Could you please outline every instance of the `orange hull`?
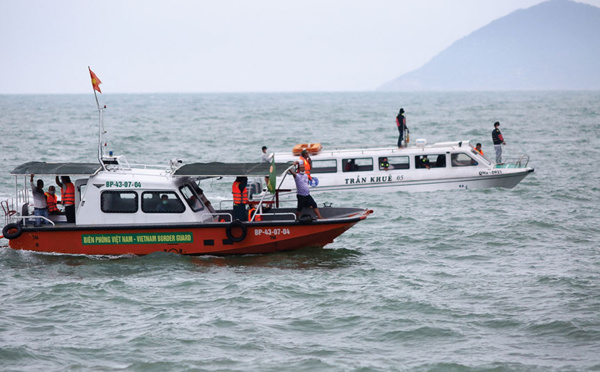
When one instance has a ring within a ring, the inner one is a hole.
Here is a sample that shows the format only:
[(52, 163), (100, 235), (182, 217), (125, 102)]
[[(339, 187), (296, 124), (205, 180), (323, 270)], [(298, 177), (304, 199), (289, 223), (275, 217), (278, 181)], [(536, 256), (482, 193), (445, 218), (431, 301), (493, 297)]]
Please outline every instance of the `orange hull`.
[(40, 228), (26, 227), (18, 238), (10, 240), (9, 245), (12, 249), (69, 254), (102, 255), (144, 255), (156, 252), (170, 252), (187, 255), (258, 254), (292, 250), (310, 246), (322, 247), (329, 243), (359, 221), (365, 217), (339, 222), (320, 221), (305, 225), (294, 223), (287, 224), (257, 223), (246, 224), (247, 236), (240, 242), (233, 241), (227, 236), (226, 229), (227, 225), (219, 224), (201, 225), (203, 226), (182, 225), (177, 227), (163, 226), (137, 228), (131, 227), (124, 228), (115, 226), (103, 228), (81, 226), (66, 228)]

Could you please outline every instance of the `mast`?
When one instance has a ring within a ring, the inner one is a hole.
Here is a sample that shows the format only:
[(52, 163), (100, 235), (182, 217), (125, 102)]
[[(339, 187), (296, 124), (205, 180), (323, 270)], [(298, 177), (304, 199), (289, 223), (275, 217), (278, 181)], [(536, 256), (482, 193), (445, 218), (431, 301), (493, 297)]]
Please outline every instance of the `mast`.
[(106, 169), (102, 160), (103, 155), (102, 142), (102, 134), (106, 132), (104, 130), (103, 119), (103, 110), (107, 106), (100, 107), (96, 91), (102, 93), (99, 86), (102, 82), (100, 80), (91, 69), (88, 65), (89, 70), (94, 94), (99, 114), (98, 140), (98, 161), (105, 171)]

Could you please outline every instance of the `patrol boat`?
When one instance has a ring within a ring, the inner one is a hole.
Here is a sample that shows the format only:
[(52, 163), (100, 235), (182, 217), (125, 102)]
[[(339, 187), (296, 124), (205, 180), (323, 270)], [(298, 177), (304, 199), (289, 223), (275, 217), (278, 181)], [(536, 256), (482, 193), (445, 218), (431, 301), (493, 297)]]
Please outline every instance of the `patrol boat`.
[[(405, 148), (389, 147), (376, 148), (332, 149), (323, 148), (319, 143), (295, 145), (291, 152), (273, 154), (277, 162), (289, 164), (298, 160), (302, 150), (306, 149), (312, 161), (311, 176), (311, 193), (322, 191), (364, 190), (371, 192), (404, 191), (415, 192), (424, 191), (477, 189), (494, 187), (513, 188), (535, 169), (528, 167), (529, 156), (524, 154), (514, 158), (507, 158), (504, 163), (497, 164), (475, 150), (469, 140), (428, 144), (425, 139), (417, 139), (416, 144)], [(279, 180), (282, 189), (294, 190), (295, 185), (290, 176)]]
[[(273, 164), (256, 163), (252, 164), (199, 163), (185, 164), (176, 158), (163, 167), (131, 166), (124, 156), (104, 155), (102, 136), (104, 132), (103, 111), (106, 107), (100, 107), (96, 93), (100, 81), (90, 69), (90, 73), (99, 113), (98, 163), (59, 163), (31, 162), (20, 165), (10, 173), (15, 176), (16, 194), (14, 199), (1, 202), (5, 220), (1, 238), (7, 238), (12, 249), (69, 254), (104, 255), (143, 255), (155, 252), (170, 252), (186, 255), (200, 255), (257, 254), (293, 250), (305, 247), (323, 247), (373, 212), (369, 209), (324, 207), (319, 209), (324, 219), (316, 220), (312, 210), (305, 210), (297, 217), (295, 208), (281, 208), (277, 196), (268, 200), (265, 194), (259, 201), (252, 201), (253, 207), (247, 222), (234, 219), (233, 209), (215, 208), (199, 186), (199, 180), (215, 177), (263, 177), (270, 175)], [(75, 222), (67, 222), (64, 215), (52, 215), (48, 218), (32, 216), (31, 193), (27, 181), (30, 174), (50, 177), (69, 176), (74, 178)], [(19, 177), (24, 181), (19, 190)]]
[[(311, 210), (305, 210), (298, 219), (293, 208), (278, 207), (278, 201), (265, 199), (253, 202), (254, 212), (250, 214), (250, 221), (233, 220), (233, 209), (217, 209), (211, 204), (198, 184), (198, 180), (220, 176), (264, 177), (269, 174), (269, 164), (182, 163), (178, 161), (172, 161), (162, 169), (145, 166), (136, 168), (129, 165), (125, 156), (103, 156), (100, 163), (59, 163), (29, 162), (15, 168), (11, 173), (18, 180), (23, 178), (23, 187), (12, 202), (3, 201), (3, 206), (18, 206), (5, 215), (5, 224), (2, 233), (12, 249), (69, 254), (102, 255), (144, 255), (156, 252), (170, 252), (186, 255), (199, 255), (258, 254), (299, 249), (303, 247), (323, 247), (371, 213), (370, 209), (324, 207), (319, 209), (325, 219), (315, 220)], [(30, 174), (53, 177), (60, 175), (68, 175), (75, 179), (76, 223), (67, 223), (64, 215), (55, 215), (48, 218), (32, 216), (28, 178)], [(33, 221), (38, 217), (46, 221), (37, 228)]]

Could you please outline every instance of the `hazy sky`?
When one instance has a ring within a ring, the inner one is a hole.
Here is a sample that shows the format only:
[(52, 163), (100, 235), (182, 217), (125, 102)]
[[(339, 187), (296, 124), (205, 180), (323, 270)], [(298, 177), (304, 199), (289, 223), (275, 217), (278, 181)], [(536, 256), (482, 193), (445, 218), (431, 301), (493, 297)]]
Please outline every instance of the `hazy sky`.
[[(103, 82), (101, 89), (106, 93), (161, 92), (230, 92), (359, 91), (372, 90), (381, 84), (421, 66), (452, 43), (494, 20), (521, 8), (532, 7), (543, 0), (269, 0), (130, 0), (12, 0), (0, 0), (0, 93), (91, 93), (88, 64)], [(599, 7), (600, 0), (581, 1)]]

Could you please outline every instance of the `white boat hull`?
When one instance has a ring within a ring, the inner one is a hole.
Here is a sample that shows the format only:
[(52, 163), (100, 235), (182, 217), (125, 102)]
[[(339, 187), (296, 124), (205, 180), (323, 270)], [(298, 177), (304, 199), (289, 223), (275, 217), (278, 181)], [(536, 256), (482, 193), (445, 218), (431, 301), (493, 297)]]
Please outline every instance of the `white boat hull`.
[[(499, 187), (512, 188), (521, 182), (533, 169), (526, 166), (528, 158), (521, 157), (516, 162), (497, 165), (474, 151), (468, 141), (435, 144), (427, 146), (401, 149), (393, 148), (381, 148), (325, 151), (311, 156), (313, 164), (311, 175), (315, 179), (311, 188), (311, 193), (333, 191), (350, 191), (387, 192), (401, 191), (412, 192), (448, 190), (463, 190)], [(404, 159), (403, 169), (394, 169), (393, 165), (386, 170), (379, 165), (383, 158), (396, 159)], [(417, 160), (425, 154), (432, 158), (442, 157), (442, 165), (431, 164), (430, 168), (420, 167)], [(279, 177), (277, 182), (281, 190), (290, 190), (291, 193), (295, 192), (295, 184), (292, 177), (288, 176), (283, 178)], [(349, 171), (344, 168), (350, 159), (360, 159), (370, 169), (355, 171)], [(277, 162), (293, 162), (299, 158), (289, 154), (275, 154)], [(324, 168), (319, 169), (319, 164), (329, 165), (326, 172)], [(461, 159), (462, 163), (456, 162)]]

